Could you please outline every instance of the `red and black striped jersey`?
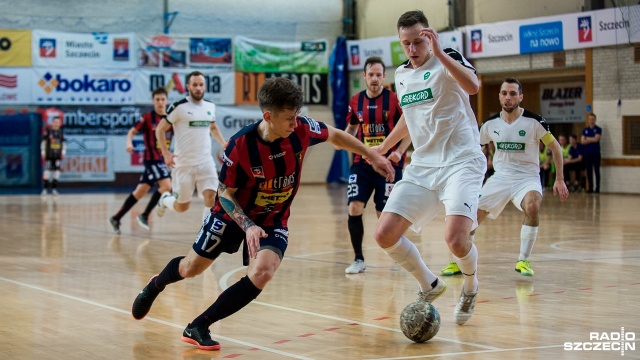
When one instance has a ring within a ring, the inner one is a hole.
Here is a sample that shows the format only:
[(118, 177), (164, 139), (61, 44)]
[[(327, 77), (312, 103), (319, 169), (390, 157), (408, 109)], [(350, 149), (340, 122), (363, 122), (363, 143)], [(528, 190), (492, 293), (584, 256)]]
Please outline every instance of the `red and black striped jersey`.
[[(296, 129), (289, 136), (270, 143), (259, 137), (258, 126), (263, 120), (247, 126), (231, 137), (223, 155), (223, 162), (219, 177), (219, 181), (228, 187), (237, 189), (235, 196), (246, 215), (259, 226), (286, 227), (291, 204), (299, 187), (303, 160), (306, 152), (309, 147), (327, 140), (329, 134), (325, 124), (307, 117), (298, 116)], [(211, 212), (223, 214), (225, 219), (233, 221), (220, 204), (218, 196)]]
[[(366, 94), (366, 90), (355, 95), (351, 98), (346, 121), (352, 125), (359, 125), (357, 134), (357, 138), (367, 146), (373, 146), (380, 145), (390, 133), (401, 117), (402, 111), (396, 94), (389, 90), (384, 88), (381, 94), (374, 98), (369, 98)], [(354, 163), (369, 164), (359, 155), (354, 153)], [(400, 161), (392, 165), (402, 168), (405, 160), (404, 152)], [(386, 155), (397, 149), (398, 144), (395, 144)]]
[[(163, 157), (160, 148), (157, 143), (155, 132), (157, 125), (161, 122), (161, 118), (153, 109), (152, 111), (144, 114), (134, 126), (137, 132), (142, 131), (145, 146), (143, 159), (146, 161), (163, 161)], [(166, 132), (167, 145), (169, 148), (173, 133), (173, 128)]]

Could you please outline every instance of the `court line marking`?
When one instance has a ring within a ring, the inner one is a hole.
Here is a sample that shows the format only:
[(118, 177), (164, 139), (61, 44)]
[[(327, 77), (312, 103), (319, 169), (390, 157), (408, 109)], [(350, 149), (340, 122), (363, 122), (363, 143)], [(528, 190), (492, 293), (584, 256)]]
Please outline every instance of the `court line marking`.
[(390, 360), (411, 359), (428, 358), (449, 356), (453, 356), (473, 354), (479, 354), (490, 353), (505, 352), (514, 351), (531, 350), (563, 347), (563, 345), (548, 345), (546, 346), (527, 347), (517, 348), (502, 349), (488, 350), (481, 350), (461, 352), (449, 353), (445, 353), (422, 355), (408, 356), (404, 357), (382, 358), (371, 358), (377, 360)]
[[(253, 300), (250, 304), (256, 304), (274, 308), (286, 311), (294, 312), (317, 317), (343, 322), (350, 324), (357, 324), (362, 326), (396, 332), (401, 332), (400, 329), (393, 328), (344, 318), (307, 311), (273, 304)], [(490, 350), (502, 350), (501, 348), (461, 341), (453, 339), (438, 337), (438, 340), (457, 344), (477, 347)], [(241, 270), (246, 270), (245, 266), (231, 270), (219, 278), (219, 285), (224, 291), (228, 288), (227, 283), (228, 279), (235, 273)]]
[[(1, 277), (0, 280), (24, 287), (54, 295), (64, 298), (80, 302), (127, 315), (131, 315), (130, 311), (127, 311), (114, 307), (71, 295), (51, 290), (37, 286)], [(314, 360), (311, 358), (282, 351), (236, 339), (212, 333), (211, 335), (215, 338), (258, 349), (292, 358), (306, 360)], [(144, 319), (178, 329), (184, 329), (184, 326), (148, 316)], [(221, 354), (218, 352), (212, 352), (212, 354)]]

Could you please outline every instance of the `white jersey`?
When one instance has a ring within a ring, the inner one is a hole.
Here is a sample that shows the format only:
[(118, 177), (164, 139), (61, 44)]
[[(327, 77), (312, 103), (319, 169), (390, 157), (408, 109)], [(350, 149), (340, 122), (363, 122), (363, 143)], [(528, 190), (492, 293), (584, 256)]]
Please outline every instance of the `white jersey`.
[(523, 110), (522, 115), (510, 124), (503, 120), (500, 113), (490, 118), (482, 124), (480, 131), (480, 141), (483, 146), (493, 141), (495, 148), (493, 159), (493, 164), (496, 174), (515, 176), (530, 176), (539, 174), (539, 140), (548, 145), (554, 139), (549, 131), (549, 127), (544, 118), (539, 115)]
[[(396, 89), (405, 118), (414, 149), (411, 162), (417, 165), (429, 167), (442, 167), (459, 163), (484, 156), (480, 147), (478, 127), (476, 119), (469, 103), (469, 96), (460, 86), (436, 57), (432, 56), (424, 65), (416, 69), (412, 68), (408, 61), (396, 69), (395, 78)], [(466, 67), (475, 70), (461, 54), (454, 50), (448, 48), (444, 51), (454, 59)]]
[(205, 100), (196, 103), (189, 97), (171, 104), (167, 110), (167, 121), (173, 126), (175, 146), (174, 149), (176, 167), (199, 165), (213, 160), (210, 132), (209, 128), (211, 123), (215, 121), (215, 104)]

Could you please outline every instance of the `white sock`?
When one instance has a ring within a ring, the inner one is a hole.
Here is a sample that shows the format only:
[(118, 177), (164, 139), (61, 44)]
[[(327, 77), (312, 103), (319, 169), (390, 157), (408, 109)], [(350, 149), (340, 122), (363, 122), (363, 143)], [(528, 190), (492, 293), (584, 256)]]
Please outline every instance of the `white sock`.
[(393, 260), (400, 266), (410, 273), (417, 280), (422, 291), (428, 291), (432, 289), (431, 284), (437, 280), (437, 276), (430, 271), (422, 259), (416, 246), (409, 240), (405, 237), (401, 236), (398, 242), (391, 247), (383, 249), (389, 256)]
[(202, 221), (204, 224), (204, 222), (207, 217), (211, 212), (211, 208), (205, 206), (203, 210), (202, 217)]
[(531, 253), (533, 247), (536, 240), (538, 231), (538, 226), (534, 227), (526, 225), (522, 225), (521, 230), (521, 244), (520, 251), (519, 260), (527, 260)]
[(459, 267), (465, 278), (463, 285), (464, 292), (467, 294), (472, 293), (476, 293), (478, 288), (477, 269), (477, 262), (478, 256), (477, 249), (472, 242), (471, 250), (464, 257), (460, 258), (454, 257)]
[(163, 203), (163, 205), (167, 208), (172, 211), (175, 211), (174, 206), (175, 201), (176, 203), (176, 198), (172, 195), (173, 196), (164, 197), (166, 198), (162, 199)]

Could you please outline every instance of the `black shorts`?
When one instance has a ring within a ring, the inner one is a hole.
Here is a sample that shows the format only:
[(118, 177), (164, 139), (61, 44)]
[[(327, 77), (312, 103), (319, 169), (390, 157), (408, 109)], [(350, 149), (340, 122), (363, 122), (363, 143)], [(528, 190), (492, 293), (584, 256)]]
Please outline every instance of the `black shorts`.
[(51, 171), (56, 171), (60, 170), (60, 165), (61, 159), (59, 158), (46, 158), (45, 161), (45, 169)]
[(170, 172), (168, 168), (164, 162), (160, 161), (144, 161), (145, 170), (141, 176), (140, 175), (139, 183), (143, 183), (152, 186), (158, 181), (166, 178), (170, 178)]
[[(194, 251), (199, 255), (209, 259), (214, 260), (223, 252), (231, 254), (237, 252), (240, 246), (245, 239), (245, 232), (233, 221), (224, 220), (221, 214), (212, 214), (207, 216), (199, 232), (193, 245)], [(260, 239), (260, 250), (269, 249), (275, 252), (282, 260), (288, 244), (288, 228), (284, 227), (262, 227), (267, 234), (267, 238)]]
[(371, 166), (355, 164), (351, 168), (347, 190), (348, 202), (356, 201), (360, 201), (366, 204), (375, 190), (374, 201), (376, 210), (381, 212), (383, 210), (391, 191), (396, 183), (402, 179), (402, 169), (398, 167), (394, 167), (395, 171), (395, 178), (392, 183), (388, 183), (384, 177), (376, 172)]

